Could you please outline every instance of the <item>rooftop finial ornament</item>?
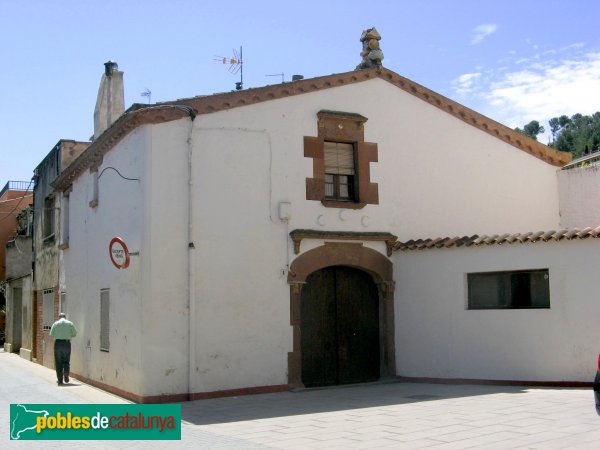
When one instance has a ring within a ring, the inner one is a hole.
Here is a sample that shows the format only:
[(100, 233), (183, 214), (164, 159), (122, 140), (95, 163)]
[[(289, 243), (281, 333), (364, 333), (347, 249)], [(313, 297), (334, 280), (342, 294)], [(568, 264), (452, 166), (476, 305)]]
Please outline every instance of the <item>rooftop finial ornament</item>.
[(374, 26), (371, 28), (363, 31), (360, 40), (363, 44), (363, 49), (361, 53), (362, 61), (356, 68), (357, 70), (362, 69), (367, 69), (375, 67), (382, 67), (382, 61), (384, 57), (379, 45), (379, 41), (381, 37)]

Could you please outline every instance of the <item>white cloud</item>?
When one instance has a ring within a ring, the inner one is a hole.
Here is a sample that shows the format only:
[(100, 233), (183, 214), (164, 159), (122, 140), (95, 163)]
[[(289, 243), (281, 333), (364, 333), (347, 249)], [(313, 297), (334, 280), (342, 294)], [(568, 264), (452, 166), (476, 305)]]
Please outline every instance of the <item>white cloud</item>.
[[(452, 82), (454, 92), (461, 97), (460, 101), (512, 128), (517, 126), (521, 127), (532, 120), (538, 120), (548, 130), (547, 122), (550, 118), (562, 115), (591, 114), (600, 110), (600, 52), (576, 53), (567, 53), (564, 47), (555, 52), (546, 52), (549, 59), (539, 58), (531, 58), (527, 61), (515, 61), (509, 66), (501, 66), (480, 72), (467, 73), (460, 76)], [(545, 144), (548, 140), (548, 134), (537, 138)], [(582, 48), (579, 43), (568, 47), (575, 50)]]
[(473, 33), (474, 31), (474, 36), (469, 44), (475, 45), (481, 42), (485, 38), (490, 35), (496, 32), (498, 28), (496, 24), (481, 24), (474, 28)]
[(499, 79), (490, 83), (486, 97), (491, 104), (498, 105), (503, 105), (499, 112), (501, 116), (520, 121), (509, 125), (520, 126), (532, 120), (546, 121), (550, 118), (565, 114), (570, 115), (576, 113), (589, 114), (600, 110), (600, 53), (589, 53), (578, 58), (533, 65), (523, 70), (505, 74)]
[(461, 75), (455, 80), (452, 83), (456, 92), (460, 95), (463, 95), (471, 93), (474, 91), (476, 81), (481, 77), (481, 72), (475, 72), (473, 73), (468, 73)]

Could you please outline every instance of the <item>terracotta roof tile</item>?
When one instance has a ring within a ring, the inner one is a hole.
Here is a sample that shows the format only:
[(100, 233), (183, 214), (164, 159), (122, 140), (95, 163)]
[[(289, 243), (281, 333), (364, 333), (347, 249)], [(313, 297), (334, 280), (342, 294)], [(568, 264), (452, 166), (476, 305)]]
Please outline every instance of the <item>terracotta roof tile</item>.
[(577, 228), (546, 231), (530, 232), (513, 234), (491, 235), (478, 235), (458, 237), (448, 237), (442, 238), (410, 240), (403, 242), (397, 241), (392, 248), (396, 251), (421, 250), (435, 248), (447, 248), (464, 246), (468, 247), (472, 246), (493, 245), (524, 243), (532, 243), (558, 241), (565, 239), (569, 240), (593, 238), (600, 238), (600, 226), (593, 228), (589, 227), (582, 229)]
[(556, 232), (553, 230), (549, 231), (548, 231), (542, 234), (541, 239), (546, 242), (547, 241), (551, 239), (552, 239)]

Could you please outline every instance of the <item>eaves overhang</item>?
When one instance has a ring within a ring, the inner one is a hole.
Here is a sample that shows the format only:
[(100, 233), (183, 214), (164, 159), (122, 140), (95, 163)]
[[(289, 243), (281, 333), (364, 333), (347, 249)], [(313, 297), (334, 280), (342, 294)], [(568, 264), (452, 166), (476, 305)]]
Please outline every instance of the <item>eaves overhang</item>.
[(95, 140), (91, 143), (87, 149), (80, 155), (52, 182), (52, 186), (59, 191), (64, 191), (86, 170), (100, 164), (104, 155), (133, 130), (141, 125), (162, 123), (189, 117), (194, 118), (195, 114), (192, 108), (182, 105), (159, 105), (136, 109), (131, 108), (127, 111)]

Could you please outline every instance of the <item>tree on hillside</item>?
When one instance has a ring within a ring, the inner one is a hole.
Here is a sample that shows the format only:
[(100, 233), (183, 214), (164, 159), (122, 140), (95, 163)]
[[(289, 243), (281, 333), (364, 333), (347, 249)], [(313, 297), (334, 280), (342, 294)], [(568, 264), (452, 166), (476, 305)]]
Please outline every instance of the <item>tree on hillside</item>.
[(551, 132), (552, 136), (552, 142), (554, 143), (558, 134), (558, 133), (570, 120), (567, 115), (562, 115), (562, 116), (550, 119), (549, 122)]
[(521, 130), (518, 126), (515, 130), (525, 135), (537, 140), (538, 135), (545, 132), (544, 126), (541, 126), (539, 122), (535, 120), (533, 120), (527, 124)]
[(553, 142), (551, 146), (556, 149), (562, 151), (568, 151), (572, 153), (574, 157), (579, 157), (586, 154), (600, 149), (600, 112), (596, 112), (592, 116), (579, 114), (575, 114), (569, 118), (566, 116), (550, 119), (550, 125), (553, 136)]
[[(600, 111), (590, 115), (575, 114), (570, 117), (564, 115), (552, 118), (548, 121), (552, 138), (552, 142), (548, 145), (558, 150), (572, 153), (573, 157), (579, 157), (593, 151), (600, 150)], [(540, 126), (539, 122), (534, 120), (527, 124), (521, 129), (517, 127), (515, 130), (535, 139), (537, 139), (537, 135), (545, 131), (543, 126)]]

